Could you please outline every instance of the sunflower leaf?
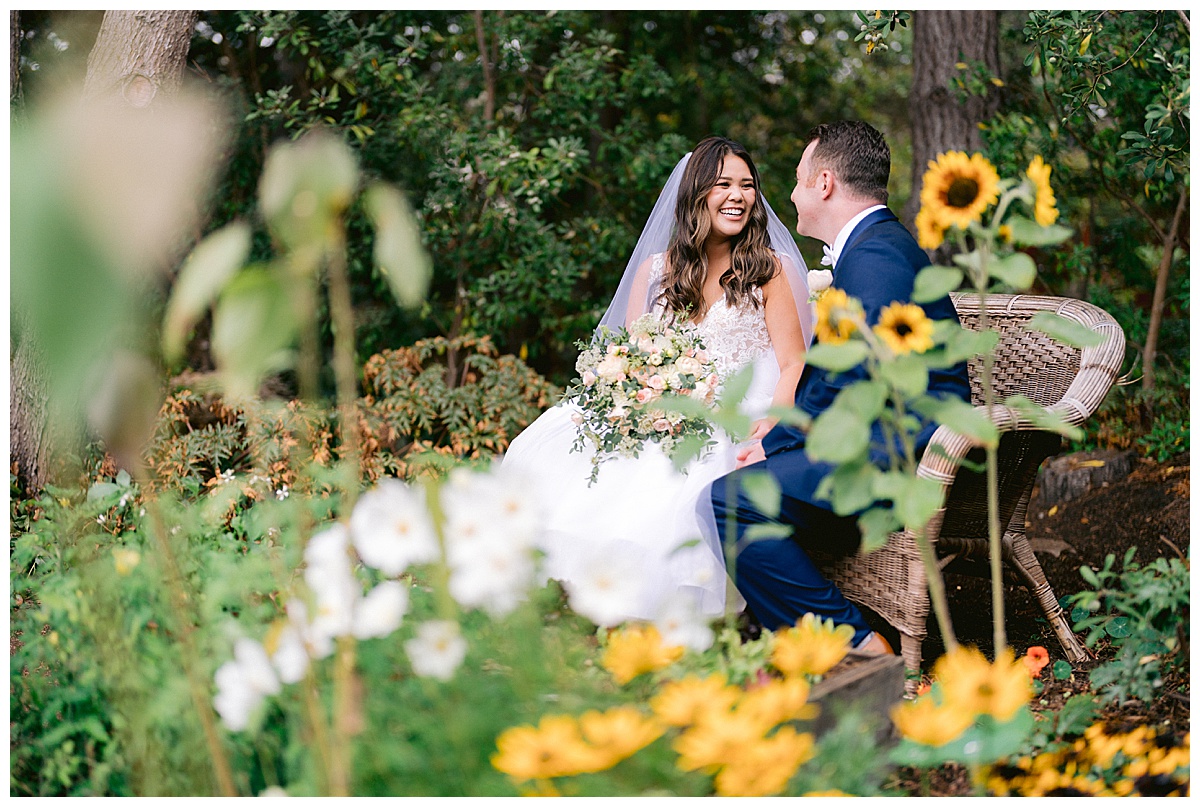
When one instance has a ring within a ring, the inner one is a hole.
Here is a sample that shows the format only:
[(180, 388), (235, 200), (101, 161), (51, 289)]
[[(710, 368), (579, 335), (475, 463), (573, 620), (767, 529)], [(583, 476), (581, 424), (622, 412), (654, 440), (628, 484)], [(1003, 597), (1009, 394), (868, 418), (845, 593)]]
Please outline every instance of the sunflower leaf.
[(849, 407), (839, 406), (835, 403), (814, 420), (806, 441), (806, 452), (812, 460), (842, 463), (856, 459), (866, 453), (869, 441), (870, 425)]
[(963, 272), (958, 268), (932, 265), (924, 268), (916, 276), (911, 297), (913, 302), (920, 303), (932, 302), (938, 300), (959, 288), (963, 281)]
[(914, 398), (925, 392), (928, 386), (928, 370), (924, 363), (918, 355), (912, 353), (897, 356), (894, 360), (882, 363), (880, 367), (880, 375), (891, 387), (907, 398)]
[(1072, 347), (1097, 347), (1105, 341), (1105, 336), (1075, 321), (1049, 311), (1038, 311), (1029, 321), (1025, 327), (1030, 330), (1040, 331), (1061, 342)]
[(1073, 231), (1069, 228), (1057, 225), (1042, 226), (1024, 216), (1014, 215), (1005, 222), (1011, 229), (1013, 243), (1019, 246), (1032, 246), (1037, 247), (1054, 245), (1060, 243), (1070, 236)]
[(883, 507), (874, 507), (861, 515), (858, 520), (858, 525), (862, 535), (861, 552), (870, 552), (882, 548), (887, 542), (890, 533), (898, 529), (902, 526), (891, 508)]
[(809, 350), (806, 356), (806, 362), (811, 365), (835, 372), (843, 372), (855, 367), (865, 360), (870, 352), (869, 346), (863, 341), (853, 340), (840, 344), (816, 343)]
[(1036, 265), (1032, 258), (1023, 252), (1015, 252), (1003, 258), (989, 262), (987, 266), (988, 274), (1013, 289), (1022, 290), (1028, 289), (1034, 282), (1037, 272)]

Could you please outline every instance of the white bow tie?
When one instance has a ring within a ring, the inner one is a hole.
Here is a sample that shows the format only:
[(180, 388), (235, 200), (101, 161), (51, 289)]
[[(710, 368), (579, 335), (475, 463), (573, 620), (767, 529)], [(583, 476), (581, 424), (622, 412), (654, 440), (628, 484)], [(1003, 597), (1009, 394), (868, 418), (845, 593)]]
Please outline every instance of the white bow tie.
[(834, 257), (832, 248), (828, 245), (822, 245), (823, 251), (823, 256), (820, 262), (821, 265), (826, 266), (834, 266)]

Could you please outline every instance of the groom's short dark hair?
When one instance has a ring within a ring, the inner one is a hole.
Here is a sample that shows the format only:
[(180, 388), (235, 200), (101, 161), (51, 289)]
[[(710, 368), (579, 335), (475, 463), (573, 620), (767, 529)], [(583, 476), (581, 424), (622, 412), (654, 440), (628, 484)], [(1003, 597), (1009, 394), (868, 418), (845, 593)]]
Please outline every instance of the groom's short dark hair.
[(886, 205), (888, 194), (887, 185), (890, 172), (890, 150), (882, 134), (864, 121), (841, 120), (816, 126), (809, 132), (809, 142), (817, 141), (812, 156), (813, 166), (829, 168), (847, 188), (857, 195), (875, 199)]

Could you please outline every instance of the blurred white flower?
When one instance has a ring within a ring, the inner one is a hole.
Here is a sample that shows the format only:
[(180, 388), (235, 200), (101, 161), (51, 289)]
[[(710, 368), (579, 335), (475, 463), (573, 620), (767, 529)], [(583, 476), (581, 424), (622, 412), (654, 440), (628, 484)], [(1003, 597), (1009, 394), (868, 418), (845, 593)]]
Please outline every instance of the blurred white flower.
[(436, 620), (422, 623), (417, 629), (416, 637), (405, 642), (405, 648), (414, 672), (419, 676), (436, 678), (440, 680), (449, 680), (465, 658), (467, 645), (456, 622), (444, 620)]
[(534, 581), (535, 567), (532, 549), (500, 541), (479, 542), (471, 552), (456, 552), (450, 566), (449, 589), (452, 597), (464, 608), (482, 608), (493, 616), (501, 616), (511, 612), (524, 599), (524, 595)]
[(375, 586), (367, 595), (359, 600), (355, 607), (353, 624), (355, 637), (360, 639), (379, 638), (387, 636), (398, 628), (408, 607), (409, 597), (407, 587), (396, 581), (384, 581)]
[(437, 538), (425, 504), (423, 492), (395, 479), (381, 479), (377, 486), (359, 499), (350, 518), (350, 527), (355, 548), (364, 564), (393, 576), (402, 573), (409, 565), (435, 562), (440, 556)]
[(271, 786), (259, 793), (259, 797), (286, 797), (289, 795), (286, 790), (278, 786)]
[(571, 608), (600, 626), (611, 627), (627, 619), (626, 604), (637, 600), (643, 584), (644, 568), (624, 554), (610, 546), (600, 546), (574, 571), (564, 583)]
[(225, 725), (232, 731), (243, 731), (249, 724), (250, 717), (266, 696), (278, 693), (282, 687), (264, 648), (258, 642), (242, 637), (235, 642), (233, 659), (223, 664), (216, 672), (214, 678), (218, 690), (212, 703)]
[(281, 501), (289, 497), (289, 488), (285, 483), (281, 488), (275, 491), (275, 495), (277, 500)]
[(287, 684), (295, 683), (302, 679), (308, 668), (309, 662), (309, 653), (305, 646), (300, 630), (290, 621), (281, 621), (274, 626), (265, 643), (269, 653), (271, 661), (279, 675), (281, 682)]
[(480, 607), (497, 617), (513, 610), (533, 583), (535, 570), (533, 550), (540, 536), (541, 516), (529, 488), (518, 475), (505, 471), (502, 466), (494, 466), (487, 474), (460, 469), (451, 473), (441, 493), (446, 522), (447, 563), (450, 570), (450, 592), (459, 604), (468, 608)]
[(698, 652), (703, 652), (713, 644), (714, 634), (707, 620), (697, 608), (694, 599), (684, 594), (677, 594), (666, 598), (653, 622), (661, 635), (664, 646), (683, 646)]
[(306, 564), (304, 579), (316, 600), (316, 611), (311, 620), (312, 640), (314, 644), (321, 644), (324, 637), (348, 635), (352, 631), (354, 606), (361, 597), (362, 585), (354, 576), (348, 551), (349, 539), (346, 527), (338, 522), (313, 536), (305, 548), (304, 557)]

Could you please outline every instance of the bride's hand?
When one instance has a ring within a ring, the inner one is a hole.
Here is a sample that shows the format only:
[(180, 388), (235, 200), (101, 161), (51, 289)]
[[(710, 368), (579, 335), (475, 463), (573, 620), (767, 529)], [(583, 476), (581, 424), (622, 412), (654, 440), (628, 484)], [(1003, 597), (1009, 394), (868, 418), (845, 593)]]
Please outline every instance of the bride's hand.
[(762, 418), (754, 423), (752, 430), (747, 440), (750, 441), (760, 441), (776, 424), (776, 420), (771, 418)]

